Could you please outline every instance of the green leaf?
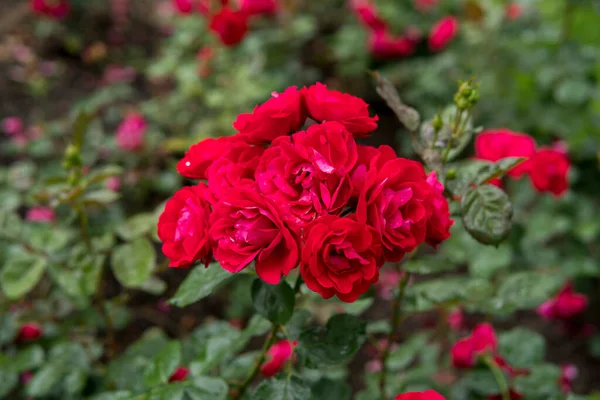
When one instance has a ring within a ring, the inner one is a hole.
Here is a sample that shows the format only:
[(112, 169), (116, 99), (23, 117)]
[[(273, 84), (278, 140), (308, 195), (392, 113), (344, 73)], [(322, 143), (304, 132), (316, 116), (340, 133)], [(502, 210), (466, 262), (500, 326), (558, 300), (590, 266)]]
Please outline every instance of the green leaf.
[(421, 312), (430, 310), (440, 305), (452, 305), (460, 303), (466, 305), (477, 305), (488, 299), (493, 293), (493, 286), (486, 280), (474, 278), (458, 277), (451, 277), (447, 278), (437, 279), (417, 283), (408, 287), (405, 294), (404, 307), (408, 312)]
[(28, 370), (35, 368), (41, 365), (44, 361), (44, 351), (42, 347), (38, 345), (31, 345), (24, 349), (19, 352), (14, 359), (11, 360), (9, 366), (11, 370), (16, 373), (21, 373)]
[(0, 286), (9, 299), (16, 299), (22, 297), (35, 287), (41, 278), (46, 268), (47, 262), (45, 258), (41, 258), (22, 251), (16, 251), (11, 253), (5, 263), (0, 275)]
[(290, 379), (271, 379), (262, 381), (250, 397), (250, 400), (305, 400), (310, 399), (311, 394), (310, 389), (301, 379), (293, 375)]
[(352, 391), (349, 385), (343, 381), (324, 378), (321, 379), (311, 386), (311, 391), (312, 395), (311, 400), (318, 400), (332, 399), (338, 400), (350, 400)]
[(138, 214), (128, 219), (124, 224), (120, 225), (117, 229), (117, 234), (122, 238), (127, 241), (131, 240), (146, 234), (152, 231), (156, 225), (157, 221), (155, 217), (152, 213), (141, 213), (143, 214)]
[(151, 362), (146, 368), (144, 372), (144, 382), (147, 387), (151, 387), (161, 384), (166, 383), (170, 377), (180, 364), (181, 360), (181, 344), (177, 341), (171, 341), (158, 352)]
[(257, 277), (252, 284), (251, 293), (253, 304), (256, 311), (261, 315), (274, 323), (283, 324), (287, 323), (290, 319), (293, 313), (295, 302), (295, 295), (291, 287), (283, 280), (279, 285), (273, 285), (266, 283)]
[(391, 352), (387, 361), (387, 366), (390, 370), (395, 371), (408, 367), (415, 358), (424, 350), (427, 345), (429, 334), (428, 332), (424, 332), (412, 336), (405, 342), (401, 344)]
[(52, 227), (46, 224), (29, 224), (24, 231), (23, 236), (26, 237), (31, 247), (42, 252), (50, 253), (51, 254), (57, 252), (66, 246), (73, 236), (72, 231), (55, 227)]
[(516, 391), (523, 394), (526, 399), (536, 399), (543, 400), (553, 398), (562, 394), (558, 384), (559, 379), (561, 375), (561, 371), (559, 367), (551, 364), (542, 364), (544, 365), (532, 366), (528, 375), (517, 377), (514, 381), (514, 387)]
[(107, 189), (98, 189), (86, 193), (83, 197), (84, 204), (90, 206), (96, 205), (103, 206), (112, 203), (120, 198), (120, 193)]
[(481, 185), (488, 182), (493, 179), (502, 177), (512, 169), (526, 160), (526, 158), (522, 157), (508, 157), (500, 160), (494, 163), (485, 163), (482, 167), (478, 172), (476, 181), (475, 182), (476, 184)]
[(491, 278), (499, 271), (510, 266), (513, 254), (512, 249), (508, 244), (503, 243), (497, 247), (478, 245), (476, 253), (474, 251), (471, 258), (469, 261), (469, 271), (471, 276), (487, 279)]
[(140, 287), (149, 278), (156, 263), (156, 257), (155, 250), (150, 241), (144, 238), (138, 238), (129, 243), (121, 245), (116, 247), (111, 256), (111, 265), (116, 277), (123, 286), (128, 287)]
[(100, 393), (91, 397), (90, 400), (131, 400), (133, 396), (133, 394), (127, 391), (116, 391), (114, 392), (108, 392)]
[(89, 174), (85, 176), (86, 182), (89, 184), (95, 183), (99, 183), (105, 180), (110, 177), (121, 175), (123, 172), (123, 168), (117, 165), (108, 165), (92, 170)]
[(312, 328), (302, 333), (298, 350), (306, 356), (309, 365), (334, 364), (341, 363), (350, 360), (360, 348), (366, 339), (366, 323), (358, 318), (348, 314), (337, 314), (330, 318), (325, 327)]
[(521, 309), (533, 309), (553, 295), (558, 289), (564, 280), (562, 276), (554, 274), (554, 275), (542, 272), (524, 271), (505, 276), (495, 296), (492, 300), (492, 307), (502, 311), (511, 312)]
[(462, 217), (464, 225), (468, 232), (476, 239), (480, 242), (486, 244), (498, 244), (509, 234), (511, 226), (512, 210), (511, 204), (505, 192), (493, 185), (484, 185), (468, 190), (462, 201)]
[(255, 365), (260, 353), (259, 351), (254, 351), (252, 352), (246, 353), (235, 357), (232, 361), (224, 364), (221, 371), (221, 376), (229, 381), (242, 380), (247, 376)]
[(438, 254), (434, 255), (428, 255), (422, 256), (408, 260), (402, 265), (402, 269), (410, 273), (423, 274), (435, 274), (447, 271), (456, 270), (461, 265), (451, 262)]
[(470, 390), (476, 393), (481, 396), (488, 396), (498, 394), (500, 390), (499, 386), (492, 372), (488, 369), (480, 369), (471, 371), (463, 378), (463, 384), (467, 386)]
[(203, 376), (199, 377), (195, 377), (192, 381), (193, 387), (187, 390), (188, 397), (194, 400), (226, 400), (228, 393), (228, 385), (223, 379), (214, 377)]
[(214, 291), (235, 275), (223, 269), (217, 264), (211, 264), (208, 268), (198, 265), (191, 271), (177, 291), (174, 297), (170, 299), (170, 303), (179, 307), (184, 307), (210, 295)]
[(499, 334), (499, 352), (507, 363), (516, 368), (528, 368), (534, 365), (542, 363), (545, 358), (545, 339), (538, 333), (525, 328), (518, 327), (506, 332)]
[(9, 211), (0, 210), (0, 239), (5, 238), (11, 239), (15, 239), (19, 237), (22, 229), (22, 222), (20, 218), (14, 213)]
[(4, 368), (0, 368), (0, 398), (5, 398), (5, 396), (9, 394), (17, 385), (19, 381), (18, 374), (9, 370)]

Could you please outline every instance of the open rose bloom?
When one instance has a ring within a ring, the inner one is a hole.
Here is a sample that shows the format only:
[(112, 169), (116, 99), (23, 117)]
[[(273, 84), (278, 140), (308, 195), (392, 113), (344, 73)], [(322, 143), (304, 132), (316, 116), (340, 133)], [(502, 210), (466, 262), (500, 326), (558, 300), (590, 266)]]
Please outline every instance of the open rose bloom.
[[(178, 172), (186, 178), (205, 181), (181, 189), (167, 203), (158, 225), (158, 233), (163, 243), (163, 251), (173, 267), (187, 267), (197, 262), (209, 263), (213, 258), (228, 272), (237, 273), (251, 266), (262, 280), (270, 284), (278, 284), (283, 277), (297, 269), (308, 287), (325, 298), (336, 296), (344, 302), (353, 302), (379, 280), (379, 270), (385, 261), (397, 261), (423, 243), (435, 246), (449, 238), (452, 222), (442, 186), (435, 174), (428, 174), (420, 163), (398, 157), (388, 145), (377, 148), (357, 145), (355, 138), (367, 136), (377, 128), (378, 117), (370, 114), (367, 104), (362, 99), (330, 89), (324, 84), (318, 83), (299, 90), (294, 86), (276, 94), (249, 113), (239, 115), (232, 126), (239, 132), (233, 136), (204, 140), (192, 146), (177, 165)], [(305, 127), (309, 117), (313, 124)]]

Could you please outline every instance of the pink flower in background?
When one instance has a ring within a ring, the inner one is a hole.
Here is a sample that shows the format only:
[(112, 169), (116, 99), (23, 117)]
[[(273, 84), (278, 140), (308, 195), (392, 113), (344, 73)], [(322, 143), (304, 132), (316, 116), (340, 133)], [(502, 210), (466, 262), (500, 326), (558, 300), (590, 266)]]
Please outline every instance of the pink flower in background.
[(102, 80), (105, 84), (126, 83), (131, 83), (135, 78), (137, 74), (134, 68), (130, 67), (122, 66), (113, 64), (106, 67), (103, 76)]
[(26, 216), (26, 220), (32, 222), (51, 222), (55, 220), (55, 214), (53, 209), (49, 207), (37, 206), (28, 210)]
[(70, 5), (69, 1), (65, 0), (31, 0), (30, 5), (33, 12), (37, 14), (46, 16), (57, 20), (62, 19), (67, 16), (70, 10)]
[(477, 356), (483, 354), (491, 354), (495, 353), (498, 345), (497, 338), (493, 328), (490, 324), (484, 323), (476, 326), (471, 335), (458, 341), (452, 346), (451, 353), (452, 363), (455, 368), (462, 368), (464, 369), (473, 367), (475, 365)]
[(587, 307), (588, 301), (587, 297), (585, 295), (575, 292), (571, 283), (567, 283), (563, 287), (554, 297), (541, 304), (537, 309), (537, 313), (543, 318), (549, 320), (551, 319), (566, 320), (570, 319), (584, 312)]
[(428, 12), (432, 10), (437, 6), (438, 2), (438, 0), (414, 0), (414, 5), (417, 10), (421, 12)]
[(385, 59), (399, 58), (409, 56), (415, 52), (418, 41), (416, 41), (408, 37), (396, 36), (392, 36), (388, 31), (371, 31), (369, 38), (369, 50), (372, 55), (378, 58)]
[(429, 46), (432, 51), (439, 51), (446, 47), (455, 37), (459, 30), (459, 24), (458, 19), (452, 16), (447, 16), (438, 21), (432, 28), (430, 32), (429, 41)]
[(459, 331), (463, 329), (464, 327), (464, 316), (463, 312), (461, 308), (456, 308), (450, 312), (447, 320), (449, 325), (451, 329), (455, 331)]
[(136, 112), (131, 112), (120, 124), (117, 129), (116, 138), (117, 144), (120, 149), (132, 151), (141, 149), (143, 145), (143, 140), (147, 127), (147, 123), (143, 116)]
[(19, 377), (20, 380), (23, 385), (27, 384), (33, 377), (34, 376), (32, 372), (30, 371), (26, 371), (22, 373), (21, 373)]
[(23, 121), (18, 117), (7, 117), (2, 120), (2, 128), (3, 132), (9, 135), (16, 135), (23, 132), (24, 126)]
[(561, 389), (564, 394), (568, 394), (572, 391), (572, 387), (573, 381), (577, 378), (578, 374), (578, 370), (576, 366), (572, 364), (568, 364), (561, 366), (561, 375), (559, 379), (559, 384)]
[(377, 292), (381, 298), (388, 300), (393, 297), (393, 289), (398, 286), (401, 275), (397, 270), (393, 269), (384, 269), (380, 271), (380, 276), (378, 280), (375, 285)]
[(114, 176), (108, 178), (105, 183), (105, 187), (110, 190), (117, 192), (119, 191), (121, 186), (121, 181), (119, 177)]
[(43, 334), (42, 326), (35, 322), (31, 322), (26, 324), (22, 326), (17, 337), (17, 339), (24, 342), (28, 342), (33, 341), (39, 339)]
[(227, 46), (234, 46), (241, 42), (248, 30), (248, 16), (244, 13), (240, 11), (232, 11), (229, 7), (225, 7), (211, 18), (209, 29), (218, 35), (222, 43)]
[(350, 0), (349, 3), (350, 8), (357, 17), (361, 23), (371, 30), (376, 32), (383, 31), (387, 31), (387, 23), (379, 15), (375, 4), (370, 0)]
[(293, 355), (293, 350), (297, 343), (298, 342), (291, 342), (287, 340), (281, 340), (273, 345), (268, 351), (266, 360), (261, 367), (261, 371), (264, 376), (269, 377), (273, 376), (279, 372)]

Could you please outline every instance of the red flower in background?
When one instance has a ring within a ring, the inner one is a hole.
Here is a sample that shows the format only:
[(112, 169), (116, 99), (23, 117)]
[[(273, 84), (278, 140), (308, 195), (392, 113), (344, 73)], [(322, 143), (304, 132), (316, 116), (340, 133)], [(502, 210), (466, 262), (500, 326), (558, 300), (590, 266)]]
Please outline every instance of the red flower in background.
[(16, 135), (22, 133), (24, 129), (24, 125), (22, 120), (18, 117), (7, 117), (2, 120), (2, 130), (8, 135)]
[(584, 312), (587, 307), (588, 301), (587, 296), (575, 292), (571, 283), (567, 283), (563, 287), (557, 294), (556, 296), (541, 304), (537, 309), (538, 315), (548, 320), (553, 319), (568, 320)]
[(238, 0), (240, 11), (245, 14), (250, 16), (257, 15), (269, 15), (276, 14), (278, 10), (278, 4), (277, 0)]
[(578, 370), (576, 366), (572, 364), (569, 364), (561, 366), (561, 375), (559, 379), (559, 383), (561, 390), (564, 394), (568, 394), (572, 391), (572, 387), (573, 381), (577, 378), (578, 374)]
[(179, 366), (175, 371), (169, 378), (169, 382), (176, 382), (183, 381), (188, 377), (189, 373), (189, 369), (185, 367)]
[(24, 342), (30, 342), (39, 339), (43, 334), (42, 326), (35, 322), (31, 322), (23, 325), (20, 330), (18, 334), (17, 339)]
[(424, 392), (411, 392), (397, 395), (394, 400), (446, 400), (443, 396), (437, 392), (432, 390), (428, 390)]
[[(523, 398), (523, 396), (519, 393), (514, 390), (510, 389), (509, 392), (509, 396), (510, 400), (519, 400)], [(494, 395), (487, 396), (487, 400), (503, 400), (502, 394), (498, 394)]]
[(222, 43), (228, 46), (233, 46), (238, 44), (246, 35), (248, 28), (247, 22), (248, 16), (244, 13), (240, 11), (234, 11), (227, 7), (223, 7), (218, 13), (212, 16), (209, 27), (211, 31), (212, 31), (218, 35)]
[(194, 1), (192, 0), (172, 0), (171, 3), (172, 4), (174, 9), (180, 13), (185, 14), (189, 14), (193, 12), (194, 6)]
[(123, 150), (133, 151), (141, 149), (143, 146), (143, 140), (147, 127), (147, 123), (143, 116), (136, 112), (132, 112), (124, 119), (118, 127), (116, 133), (116, 141), (119, 148)]
[(497, 348), (497, 339), (493, 328), (490, 324), (484, 323), (476, 326), (471, 335), (458, 341), (452, 346), (451, 353), (452, 363), (455, 368), (470, 368), (474, 366), (476, 361), (476, 357), (482, 354), (494, 354)]
[(563, 152), (550, 149), (540, 149), (531, 159), (530, 172), (530, 176), (533, 187), (540, 192), (549, 192), (556, 196), (561, 196), (568, 188), (568, 182), (567, 177), (570, 166), (569, 158)]
[(209, 189), (203, 182), (196, 186), (183, 187), (166, 203), (165, 208), (158, 221), (158, 235), (163, 243), (162, 252), (170, 259), (170, 266), (178, 268), (186, 267), (199, 260), (208, 265), (212, 257), (210, 244), (208, 239), (209, 219), (211, 208), (209, 201)]
[(513, 21), (519, 18), (523, 13), (523, 6), (518, 3), (511, 3), (506, 6), (505, 11), (506, 16), (509, 20)]
[(464, 327), (464, 314), (461, 308), (455, 308), (449, 313), (447, 321), (451, 329), (455, 331), (459, 331), (463, 329)]
[(350, 8), (357, 17), (361, 23), (363, 23), (366, 27), (375, 32), (387, 31), (387, 24), (378, 14), (377, 8), (374, 3), (369, 0), (350, 0), (349, 3)]
[(381, 233), (384, 249), (384, 254), (386, 261), (399, 261), (406, 252), (412, 251), (426, 239), (428, 216), (430, 212), (428, 203), (432, 190), (427, 182), (423, 166), (418, 162), (401, 158), (388, 158), (391, 154), (384, 157), (380, 155), (373, 159), (365, 181), (364, 188), (360, 195), (357, 207), (357, 214), (358, 220), (376, 228)]
[(294, 348), (297, 344), (297, 342), (291, 342), (287, 340), (281, 340), (271, 346), (267, 352), (266, 360), (261, 367), (261, 373), (267, 377), (271, 377), (278, 373), (292, 357)]
[(438, 0), (414, 0), (414, 5), (417, 10), (421, 12), (428, 12), (432, 10), (437, 6), (438, 2)]
[(214, 256), (224, 269), (233, 273), (241, 271), (254, 260), (257, 274), (264, 281), (271, 284), (278, 284), (282, 275), (286, 275), (297, 266), (299, 256), (297, 238), (284, 223), (280, 216), (274, 203), (260, 194), (254, 187), (239, 187), (228, 190), (216, 205), (210, 220), (210, 234), (214, 249)]
[(392, 59), (404, 57), (412, 55), (416, 51), (417, 41), (408, 37), (404, 37), (392, 36), (388, 31), (375, 31), (370, 33), (369, 40), (369, 50), (372, 55), (378, 58), (385, 59)]
[(435, 247), (450, 237), (450, 229), (454, 222), (450, 217), (450, 214), (448, 202), (443, 195), (444, 186), (437, 180), (436, 172), (434, 171), (427, 175), (427, 182), (432, 189), (431, 196), (428, 202), (430, 206), (430, 216), (428, 219), (427, 225), (426, 242), (431, 246)]
[(377, 128), (378, 116), (370, 117), (367, 103), (357, 97), (334, 90), (329, 90), (325, 84), (317, 83), (303, 90), (307, 109), (310, 117), (319, 122), (328, 121), (333, 121), (341, 123), (350, 132), (356, 137), (364, 137)]
[(458, 32), (459, 28), (459, 22), (455, 17), (449, 16), (438, 21), (432, 28), (430, 32), (429, 39), (429, 46), (432, 51), (439, 51), (446, 47), (452, 40)]
[(290, 87), (280, 94), (273, 93), (273, 97), (255, 108), (251, 114), (240, 114), (232, 126), (242, 135), (243, 140), (253, 144), (261, 144), (268, 143), (280, 136), (284, 136), (294, 132), (301, 128), (306, 118), (306, 114), (303, 107), (301, 94), (296, 87)]
[[(487, 130), (479, 134), (475, 140), (475, 144), (476, 158), (495, 162), (504, 158), (511, 157), (523, 157), (530, 159), (534, 156), (536, 144), (533, 138), (525, 134), (515, 132), (505, 129), (499, 129), (497, 130)], [(528, 160), (518, 165), (508, 172), (508, 175), (514, 178), (529, 172), (531, 164)]]
[(370, 286), (378, 280), (379, 274), (378, 269), (383, 264), (381, 242), (378, 232), (374, 229), (349, 217), (342, 218), (337, 216), (328, 215), (319, 218), (307, 227), (304, 232), (305, 242), (302, 252), (301, 273), (308, 288), (320, 294), (324, 298), (330, 298), (335, 295), (344, 302), (352, 302), (368, 290)]
[(68, 0), (30, 0), (30, 6), (34, 13), (46, 16), (55, 19), (63, 19), (69, 14), (70, 10), (70, 4)]

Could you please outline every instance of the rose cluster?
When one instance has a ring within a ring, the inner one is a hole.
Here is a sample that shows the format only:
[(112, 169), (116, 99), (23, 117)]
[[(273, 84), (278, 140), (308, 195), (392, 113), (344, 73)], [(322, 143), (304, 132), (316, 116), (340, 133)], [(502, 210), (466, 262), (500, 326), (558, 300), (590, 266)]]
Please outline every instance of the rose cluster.
[[(475, 142), (476, 158), (493, 162), (509, 157), (523, 157), (527, 159), (507, 173), (510, 178), (518, 178), (524, 175), (528, 175), (534, 188), (540, 192), (549, 192), (556, 196), (562, 195), (568, 188), (568, 174), (570, 163), (565, 150), (558, 145), (551, 148), (538, 148), (534, 139), (528, 135), (503, 129), (485, 131), (478, 135)], [(489, 183), (501, 186), (501, 180), (497, 179)]]
[(158, 234), (163, 242), (163, 251), (173, 267), (186, 267), (198, 260), (208, 264), (214, 257), (225, 270), (236, 273), (253, 264), (259, 277), (267, 283), (275, 284), (298, 266), (307, 287), (327, 298), (335, 296), (346, 302), (354, 301), (379, 279), (379, 269), (385, 261), (397, 261), (424, 242), (435, 246), (449, 237), (452, 223), (447, 202), (442, 194), (443, 188), (433, 172), (427, 175), (421, 163), (398, 157), (388, 145), (377, 148), (357, 144), (355, 138), (365, 137), (377, 127), (378, 116), (370, 116), (367, 104), (362, 99), (327, 88), (324, 84), (318, 83), (300, 90), (292, 86), (255, 108), (252, 113), (239, 115), (233, 125), (238, 132), (235, 136), (204, 140), (192, 146), (177, 165), (178, 172), (186, 178), (207, 181), (180, 189), (167, 203), (158, 225)]
[(209, 0), (171, 0), (175, 10), (182, 14), (190, 14), (197, 10), (209, 20), (209, 29), (218, 36), (221, 42), (227, 46), (235, 46), (244, 38), (248, 30), (248, 23), (251, 18), (258, 15), (272, 15), (277, 13), (279, 7), (277, 0), (238, 0), (236, 5), (231, 5), (229, 1), (225, 0), (220, 0), (220, 8), (216, 10), (212, 8)]
[[(414, 54), (422, 40), (422, 35), (419, 29), (415, 27), (409, 27), (405, 29), (402, 35), (396, 35), (392, 33), (387, 22), (380, 16), (376, 7), (372, 0), (349, 0), (349, 7), (367, 31), (369, 35), (368, 44), (370, 53), (375, 57), (383, 59), (391, 59), (407, 57)], [(433, 25), (429, 34), (429, 47), (431, 51), (439, 51), (446, 47), (458, 32), (459, 27), (458, 20), (451, 16), (446, 16)], [(415, 7), (421, 11), (427, 11), (436, 5), (436, 1), (428, 0), (416, 0)]]

